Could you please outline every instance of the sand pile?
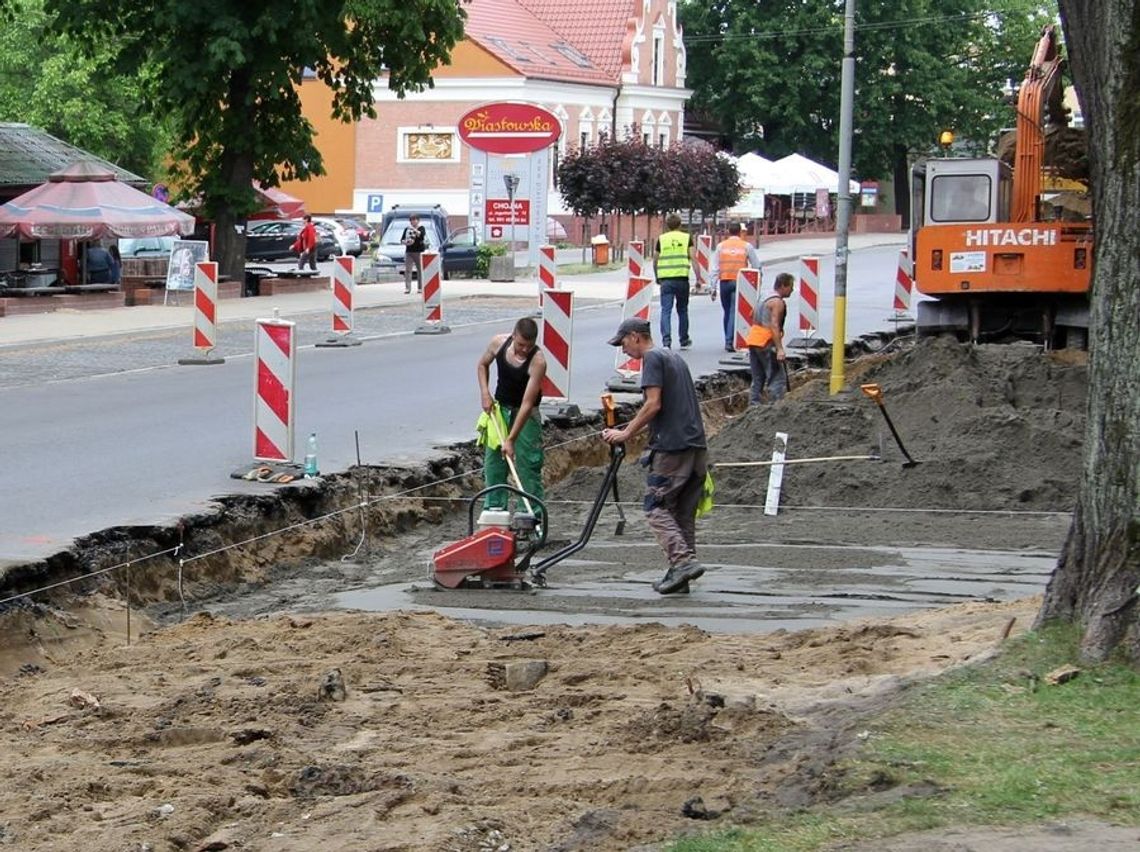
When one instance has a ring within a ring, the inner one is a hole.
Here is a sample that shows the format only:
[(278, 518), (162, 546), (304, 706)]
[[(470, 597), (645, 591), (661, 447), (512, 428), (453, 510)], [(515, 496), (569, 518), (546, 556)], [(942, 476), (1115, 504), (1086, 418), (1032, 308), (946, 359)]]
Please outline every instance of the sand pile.
[[(1045, 353), (1030, 345), (963, 346), (949, 338), (926, 338), (905, 351), (868, 358), (847, 368), (848, 392), (830, 397), (827, 374), (794, 378), (792, 393), (777, 405), (752, 406), (728, 422), (710, 440), (710, 459), (716, 463), (770, 460), (776, 432), (788, 433), (788, 459), (879, 454), (883, 460), (785, 466), (782, 506), (893, 507), (947, 509), (1070, 511), (1075, 503), (1085, 429), (1088, 368), (1085, 353)], [(763, 504), (768, 482), (768, 467), (720, 468), (715, 471), (718, 504)], [(857, 388), (867, 382), (882, 387), (884, 404), (909, 453), (920, 464), (908, 469), (878, 407)], [(591, 496), (597, 487), (596, 471), (580, 470), (554, 489), (562, 495)], [(643, 494), (644, 469), (632, 457), (620, 473), (622, 496), (628, 500)]]

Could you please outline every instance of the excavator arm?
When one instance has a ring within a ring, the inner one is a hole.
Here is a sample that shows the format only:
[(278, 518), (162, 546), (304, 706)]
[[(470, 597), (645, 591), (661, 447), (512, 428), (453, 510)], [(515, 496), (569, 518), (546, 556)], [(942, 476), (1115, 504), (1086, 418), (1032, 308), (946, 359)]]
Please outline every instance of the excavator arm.
[(1012, 221), (1021, 223), (1037, 221), (1037, 199), (1041, 192), (1041, 176), (1044, 163), (1045, 145), (1044, 111), (1060, 79), (1062, 61), (1055, 25), (1047, 25), (1043, 30), (1018, 95), (1016, 129), (1016, 143), (1013, 178)]

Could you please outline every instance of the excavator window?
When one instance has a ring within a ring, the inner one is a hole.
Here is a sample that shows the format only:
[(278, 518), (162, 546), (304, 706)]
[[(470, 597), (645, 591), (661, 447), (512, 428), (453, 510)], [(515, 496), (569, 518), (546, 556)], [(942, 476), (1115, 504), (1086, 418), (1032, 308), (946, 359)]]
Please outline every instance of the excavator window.
[(990, 202), (992, 191), (991, 178), (987, 175), (953, 174), (934, 177), (930, 190), (931, 194), (931, 220), (940, 223), (977, 222), (989, 221), (991, 215)]

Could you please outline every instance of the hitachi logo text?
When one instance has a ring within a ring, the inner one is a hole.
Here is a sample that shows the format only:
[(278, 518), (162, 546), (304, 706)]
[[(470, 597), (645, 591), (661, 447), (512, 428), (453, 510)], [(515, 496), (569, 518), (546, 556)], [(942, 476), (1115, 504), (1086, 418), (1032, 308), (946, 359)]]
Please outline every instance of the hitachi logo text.
[(1015, 229), (1011, 228), (979, 228), (965, 231), (965, 241), (967, 247), (992, 246), (1046, 246), (1055, 245), (1057, 241), (1057, 232), (1053, 230), (1041, 230), (1030, 228)]

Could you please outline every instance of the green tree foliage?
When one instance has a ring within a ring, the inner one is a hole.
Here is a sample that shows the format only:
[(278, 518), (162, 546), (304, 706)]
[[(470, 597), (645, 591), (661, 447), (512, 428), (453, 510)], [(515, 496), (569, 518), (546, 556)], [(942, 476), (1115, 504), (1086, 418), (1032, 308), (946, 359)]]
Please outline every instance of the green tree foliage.
[[(890, 0), (856, 5), (856, 85), (853, 157), (854, 173), (865, 178), (893, 177), (905, 186), (909, 157), (931, 151), (941, 129), (952, 129), (959, 139), (982, 149), (989, 145), (998, 129), (1013, 125), (1013, 112), (1001, 92), (1010, 80), (1015, 87), (1023, 76), (1043, 24), (1052, 19), (1048, 10), (1032, 0), (1007, 0), (997, 12), (981, 0)], [(795, 152), (835, 165), (838, 148), (838, 125), (844, 3), (840, 0), (713, 0), (685, 0), (680, 8), (688, 54), (688, 83), (694, 90), (691, 108), (716, 120), (735, 151), (757, 150), (773, 159)]]
[(131, 72), (151, 67), (151, 104), (171, 125), (174, 175), (186, 192), (200, 198), (205, 213), (216, 221), (216, 253), (225, 274), (241, 275), (245, 241), (233, 226), (257, 207), (251, 182), (274, 187), (283, 179), (305, 179), (325, 171), (311, 123), (302, 116), (298, 85), (310, 73), (333, 90), (332, 115), (347, 122), (374, 115), (373, 82), (382, 77), (399, 96), (431, 85), (431, 70), (448, 61), (451, 50), (462, 35), (464, 16), (459, 0), (275, 0), (260, 3), (243, 0), (131, 0), (44, 0), (60, 31), (89, 45), (116, 44), (120, 66)]
[(123, 74), (115, 67), (115, 45), (50, 35), (52, 23), (44, 9), (43, 0), (22, 0), (17, 14), (12, 15), (0, 32), (0, 121), (27, 123), (152, 180), (160, 176), (161, 158), (167, 146), (161, 123), (148, 112), (143, 96), (146, 69), (134, 74)]

